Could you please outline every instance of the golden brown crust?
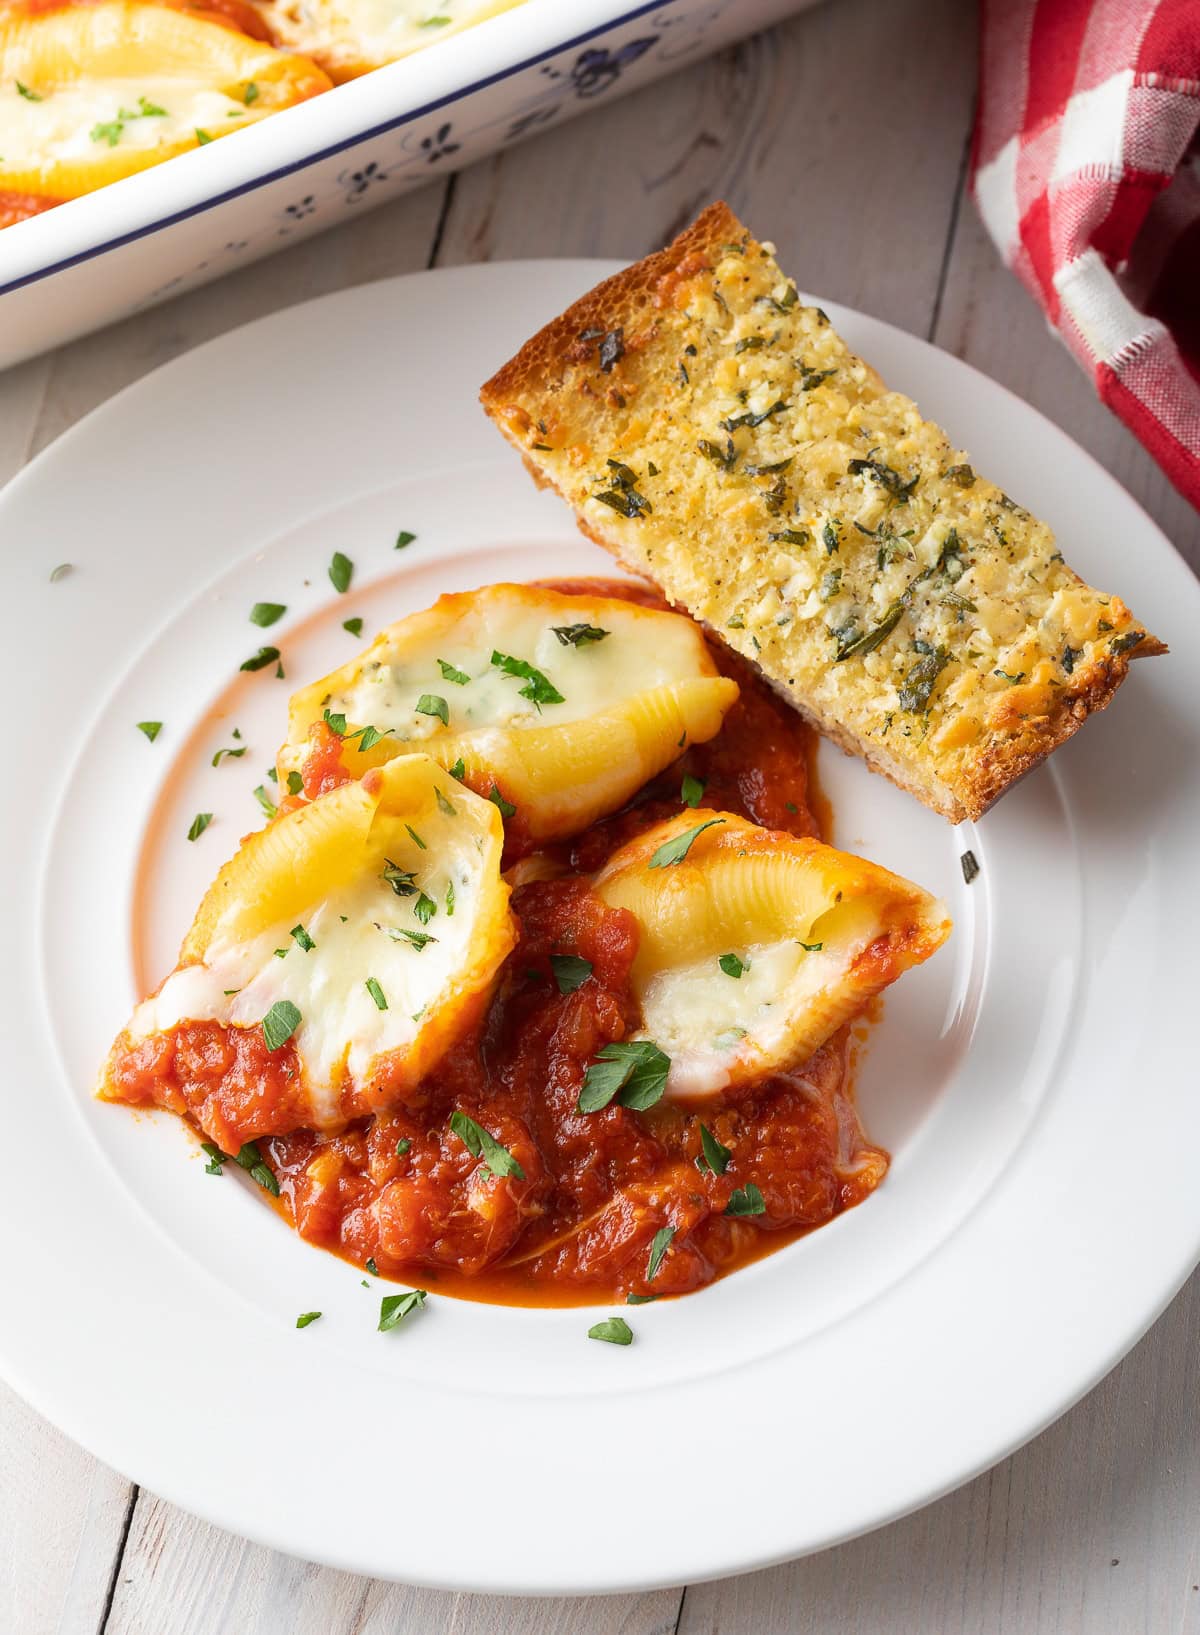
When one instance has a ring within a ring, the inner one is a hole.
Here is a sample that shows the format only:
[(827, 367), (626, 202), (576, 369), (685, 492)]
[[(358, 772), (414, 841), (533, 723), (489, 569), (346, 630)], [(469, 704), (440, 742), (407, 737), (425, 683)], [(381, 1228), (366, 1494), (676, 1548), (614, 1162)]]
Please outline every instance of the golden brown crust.
[[(570, 428), (586, 418), (612, 432), (611, 447), (625, 460), (636, 459), (639, 426), (661, 406), (670, 422), (674, 400), (664, 373), (666, 345), (651, 353), (639, 375), (637, 354), (670, 336), (677, 290), (712, 269), (739, 240), (749, 256), (760, 249), (724, 202), (710, 206), (674, 243), (597, 285), (535, 335), (480, 390), (483, 406), (520, 454), (537, 485), (554, 487), (575, 507), (580, 530), (637, 574), (659, 585), (671, 604), (684, 607), (754, 663), (755, 654), (725, 626), (721, 608), (701, 607), (696, 584), (702, 569), (681, 580), (678, 561), (659, 574), (654, 533), (581, 508), (579, 465), (598, 463), (583, 443), (571, 470)], [(988, 699), (987, 732), (951, 777), (932, 758), (898, 742), (898, 751), (852, 728), (805, 690), (776, 653), (764, 652), (757, 665), (767, 682), (823, 733), (954, 822), (980, 817), (996, 799), (1074, 733), (1093, 712), (1105, 708), (1128, 673), (1130, 659), (1167, 651), (1114, 596), (1106, 629), (1115, 635), (1077, 650), (1074, 666), (1041, 664), (1025, 681), (1025, 664), (1013, 664), (1012, 686)], [(1049, 532), (981, 478), (977, 491), (1023, 520), (1053, 546)], [(620, 330), (626, 361), (606, 370), (599, 352), (601, 340)], [(877, 375), (854, 360), (877, 394), (882, 390)], [(568, 444), (538, 454), (563, 428)], [(1082, 585), (1055, 554), (1060, 578)], [(798, 467), (809, 445), (799, 442)], [(963, 459), (946, 446), (948, 460)]]

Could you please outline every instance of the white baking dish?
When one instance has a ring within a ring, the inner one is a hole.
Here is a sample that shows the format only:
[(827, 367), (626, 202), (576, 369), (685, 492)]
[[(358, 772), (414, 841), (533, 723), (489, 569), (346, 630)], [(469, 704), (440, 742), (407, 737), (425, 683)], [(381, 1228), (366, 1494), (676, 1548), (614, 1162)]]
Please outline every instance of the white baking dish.
[(228, 137), (196, 149), (0, 232), (0, 368), (105, 324), (128, 315), (326, 228), (593, 106), (597, 100), (631, 90), (814, 2), (803, 0), (526, 0), (526, 4)]

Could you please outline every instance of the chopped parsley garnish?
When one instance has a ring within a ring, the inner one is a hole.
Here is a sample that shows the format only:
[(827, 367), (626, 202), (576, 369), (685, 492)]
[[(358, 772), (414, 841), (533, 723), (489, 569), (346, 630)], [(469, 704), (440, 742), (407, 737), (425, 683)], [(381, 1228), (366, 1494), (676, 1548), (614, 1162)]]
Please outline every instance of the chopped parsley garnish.
[(59, 563), (51, 572), (49, 576), (49, 582), (55, 583), (67, 576), (73, 571), (73, 565), (69, 563)]
[(807, 943), (801, 941), (797, 944), (806, 952), (819, 952), (823, 950), (823, 942)]
[(446, 911), (447, 917), (453, 917), (455, 906), (455, 894), (453, 881), (448, 881), (446, 889)]
[(835, 368), (819, 371), (813, 370), (805, 366), (801, 366), (800, 390), (806, 393), (813, 390), (836, 373)]
[(397, 1142), (395, 1150), (396, 1156), (401, 1157), (406, 1156), (412, 1148), (412, 1142), (410, 1138), (404, 1137)]
[(472, 1118), (460, 1110), (456, 1110), (450, 1117), (450, 1128), (464, 1143), (474, 1156), (483, 1160), (484, 1167), (498, 1180), (509, 1176), (518, 1180), (525, 1180), (525, 1171), (507, 1148), (503, 1147), (491, 1134)]
[(312, 951), (317, 946), (302, 924), (298, 924), (291, 929), (290, 935), (304, 952)]
[(1130, 651), (1140, 644), (1145, 637), (1145, 631), (1131, 630), (1114, 636), (1109, 643), (1109, 652), (1115, 656), (1123, 654)]
[(921, 655), (909, 669), (898, 690), (898, 701), (901, 709), (911, 713), (920, 713), (928, 706), (933, 689), (942, 670), (949, 661), (951, 654), (944, 648), (939, 646)]
[(724, 1212), (725, 1216), (738, 1217), (763, 1215), (766, 1211), (765, 1201), (759, 1188), (752, 1182), (747, 1182), (745, 1187), (734, 1190)]
[(243, 94), (243, 102), (245, 106), (250, 106), (259, 98), (259, 89), (256, 83), (252, 81), (246, 84)]
[(234, 1158), (235, 1162), (249, 1173), (256, 1183), (271, 1195), (278, 1198), (280, 1190), (277, 1179), (265, 1161), (256, 1143), (251, 1141), (243, 1144)]
[(194, 842), (206, 830), (213, 820), (213, 812), (202, 812), (195, 816), (187, 832), (187, 840)]
[(867, 474), (896, 499), (907, 499), (915, 488), (919, 480), (919, 472), (907, 482), (892, 468), (872, 458), (850, 460), (847, 471), (851, 475)]
[(732, 1152), (715, 1138), (705, 1125), (700, 1124), (700, 1132), (702, 1152), (695, 1159), (696, 1168), (702, 1171), (706, 1166), (714, 1176), (724, 1175), (732, 1156)]
[(602, 641), (611, 633), (606, 630), (583, 622), (559, 627), (550, 627), (561, 645), (578, 647)]
[(599, 366), (602, 372), (609, 373), (624, 353), (624, 332), (621, 326), (603, 334), (598, 353)]
[(640, 1294), (631, 1292), (626, 1295), (626, 1303), (629, 1305), (640, 1305), (654, 1302), (661, 1297), (656, 1294)]
[(703, 797), (705, 789), (705, 782), (689, 774), (685, 774), (681, 782), (680, 799), (682, 803), (690, 808), (695, 808)]
[(446, 699), (439, 695), (426, 694), (421, 695), (415, 707), (415, 713), (440, 718), (445, 726), (449, 727), (449, 709)]
[(839, 549), (841, 523), (836, 519), (829, 519), (824, 524), (822, 530), (822, 539), (828, 555), (836, 554)]
[(164, 724), (160, 721), (145, 721), (137, 723), (137, 729), (144, 734), (149, 741), (153, 742), (159, 734)]
[(439, 786), (435, 785), (435, 797), (439, 809), (444, 815), (452, 818), (457, 816), (456, 809), (443, 793)]
[(646, 1271), (646, 1282), (652, 1281), (660, 1268), (662, 1261), (675, 1234), (675, 1226), (666, 1226), (658, 1230), (652, 1239)]
[(300, 1010), (289, 1000), (279, 1000), (272, 1005), (262, 1020), (262, 1032), (267, 1049), (272, 1053), (280, 1049), (292, 1036), (302, 1021)]
[(363, 629), (364, 622), (362, 617), (355, 616), (342, 622), (342, 628), (355, 637), (360, 637)]
[(684, 831), (665, 842), (656, 849), (648, 864), (648, 868), (658, 868), (678, 864), (684, 860), (697, 837), (710, 827), (721, 825), (726, 821), (722, 818), (712, 818), (689, 830)]
[(410, 837), (420, 850), (427, 850), (427, 844), (418, 832), (411, 825), (406, 823), (405, 827)]
[(249, 672), (257, 672), (278, 661), (281, 655), (277, 648), (270, 646), (264, 646), (259, 648), (258, 652), (240, 665), (239, 670)]
[(404, 897), (416, 894), (415, 871), (407, 871), (385, 857), (385, 867), (381, 876), (397, 896)]
[(802, 547), (808, 546), (812, 541), (811, 533), (806, 529), (785, 529), (768, 533), (768, 540), (772, 542), (796, 545)]
[(380, 1314), (376, 1332), (388, 1332), (396, 1328), (401, 1321), (411, 1312), (424, 1307), (427, 1299), (427, 1290), (416, 1289), (398, 1294), (386, 1296), (381, 1299)]
[(748, 967), (739, 957), (736, 953), (726, 953), (718, 957), (718, 964), (723, 973), (734, 979), (740, 979), (744, 972)]
[(40, 102), (44, 100), (43, 95), (34, 91), (18, 79), (14, 81), (18, 94), (26, 100), (34, 102)]
[(601, 1341), (623, 1346), (627, 1346), (633, 1343), (633, 1333), (625, 1319), (618, 1315), (598, 1322), (590, 1327), (587, 1332), (590, 1339)]
[(727, 472), (732, 471), (738, 458), (732, 439), (728, 437), (724, 449), (718, 444), (708, 439), (700, 439), (696, 446), (699, 453), (711, 462)]
[(630, 519), (637, 519), (653, 510), (651, 503), (636, 488), (637, 476), (629, 466), (620, 461), (609, 458), (606, 463), (611, 473), (609, 490), (596, 493), (592, 497)]
[(210, 143), (213, 139), (209, 133), (201, 128), (198, 127), (194, 128), (198, 147)]
[(721, 420), (718, 425), (729, 434), (740, 427), (755, 428), (787, 408), (788, 404), (783, 400), (778, 400), (760, 413), (747, 412)]
[(524, 679), (527, 684), (518, 690), (518, 695), (532, 702), (539, 711), (543, 704), (562, 703), (564, 699), (545, 674), (524, 660), (493, 650), (489, 662), (509, 677)]
[(384, 927), (385, 932), (393, 941), (404, 940), (408, 942), (418, 951), (423, 951), (428, 944), (438, 942), (437, 938), (427, 933), (418, 932), (403, 928)]
[(277, 622), (287, 611), (286, 605), (263, 602), (256, 602), (249, 613), (250, 621), (259, 627), (266, 628)]
[(449, 769), (449, 775), (457, 781), (462, 782), (465, 780), (465, 762), (460, 755)]
[(593, 974), (593, 964), (586, 959), (575, 955), (559, 955), (551, 954), (549, 960), (558, 990), (563, 995), (568, 995), (574, 992)]
[(961, 488), (968, 489), (974, 485), (976, 477), (972, 467), (968, 464), (958, 464), (949, 467), (945, 473), (946, 478)]
[(961, 855), (960, 860), (964, 881), (969, 886), (981, 872), (981, 867), (973, 852), (968, 849)]
[(427, 925), (437, 911), (437, 904), (423, 892), (421, 892), (414, 906), (414, 914), (421, 924)]
[(439, 658), (437, 662), (443, 678), (457, 685), (468, 685), (471, 679), (465, 672), (448, 662)]
[(993, 674), (1003, 679), (1010, 685), (1016, 685), (1025, 679), (1025, 672), (1021, 671), (1014, 675), (1007, 672), (999, 668), (993, 670)]
[(414, 532), (407, 530), (400, 530), (395, 541), (394, 549), (403, 549), (415, 541), (417, 536)]
[(364, 1263), (364, 1269), (371, 1275), (377, 1277), (380, 1275), (377, 1263), (374, 1257), (370, 1255)]
[(328, 570), (329, 579), (337, 592), (342, 595), (348, 591), (353, 576), (354, 566), (351, 560), (339, 551), (334, 553), (330, 562)]
[(205, 1167), (205, 1173), (218, 1176), (223, 1174), (223, 1163), (228, 1160), (228, 1155), (213, 1143), (205, 1141), (201, 1143), (202, 1150), (207, 1156), (209, 1160)]
[(517, 809), (515, 805), (507, 801), (501, 794), (497, 786), (494, 783), (487, 798), (496, 805), (503, 819), (512, 818), (516, 813)]
[(245, 745), (236, 747), (221, 747), (214, 753), (211, 763), (213, 767), (218, 766), (224, 758), (241, 758), (248, 752)]
[(381, 1011), (388, 1010), (388, 1002), (377, 979), (371, 976), (366, 981), (365, 985), (376, 1006)]
[(277, 806), (262, 784), (254, 788), (253, 793), (264, 815), (269, 819), (273, 819), (277, 814)]
[(287, 776), (287, 786), (288, 794), (292, 796), (299, 796), (303, 791), (303, 780), (301, 774), (295, 771), (290, 771)]
[(577, 1103), (577, 1112), (588, 1113), (601, 1110), (616, 1098), (622, 1106), (640, 1111), (655, 1105), (663, 1096), (671, 1060), (651, 1040), (608, 1043), (597, 1052), (597, 1058), (587, 1069)]
[(297, 1317), (295, 1325), (297, 1329), (305, 1329), (313, 1323), (321, 1318), (323, 1314), (319, 1311), (310, 1311), (301, 1314)]

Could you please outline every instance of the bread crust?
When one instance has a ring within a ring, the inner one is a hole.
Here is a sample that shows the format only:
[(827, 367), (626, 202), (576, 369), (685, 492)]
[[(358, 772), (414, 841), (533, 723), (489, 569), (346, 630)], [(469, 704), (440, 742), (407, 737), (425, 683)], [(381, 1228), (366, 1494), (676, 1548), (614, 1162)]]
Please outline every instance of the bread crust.
[[(673, 281), (712, 265), (719, 250), (746, 236), (746, 229), (723, 201), (710, 206), (673, 243), (598, 284), (532, 337), (480, 390), (481, 404), (516, 449), (537, 485), (554, 487), (574, 508), (573, 495), (529, 452), (530, 419), (519, 400), (552, 404), (595, 350), (595, 342), (581, 339), (623, 329), (627, 347), (643, 346), (657, 331)], [(900, 758), (846, 727), (761, 662), (755, 666), (769, 684), (821, 732), (954, 823), (977, 819), (1004, 793), (1073, 735), (1090, 715), (1106, 707), (1128, 674), (1130, 659), (1167, 652), (1165, 644), (1138, 626), (1137, 646), (1080, 665), (1055, 687), (1047, 707), (1044, 687), (1026, 716), (1016, 706), (1027, 689), (1014, 689), (1011, 730), (995, 734), (953, 779), (920, 776), (925, 767), (916, 757)], [(651, 561), (628, 548), (623, 530), (575, 513), (581, 532), (615, 556), (627, 569), (657, 586), (671, 604), (696, 612), (657, 578)], [(596, 373), (584, 388), (594, 396), (604, 389), (604, 375)], [(721, 625), (697, 615), (718, 637), (728, 636)], [(736, 643), (731, 644), (753, 664), (755, 658)]]

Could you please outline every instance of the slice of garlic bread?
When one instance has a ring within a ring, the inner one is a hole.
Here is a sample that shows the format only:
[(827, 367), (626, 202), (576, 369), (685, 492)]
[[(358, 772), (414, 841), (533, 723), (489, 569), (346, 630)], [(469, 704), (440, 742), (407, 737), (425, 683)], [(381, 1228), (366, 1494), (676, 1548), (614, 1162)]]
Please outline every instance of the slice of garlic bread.
[(672, 245), (601, 284), (532, 338), (482, 389), (482, 403), (540, 482), (553, 486), (575, 509), (583, 531), (717, 632), (822, 731), (955, 822), (975, 817), (1110, 700), (1134, 657), (1166, 651), (1116, 596), (1088, 586), (1065, 564), (1050, 529), (977, 473), (942, 430), (849, 350), (820, 309), (804, 305), (767, 246), (757, 242), (724, 204), (714, 204)]

